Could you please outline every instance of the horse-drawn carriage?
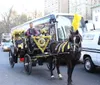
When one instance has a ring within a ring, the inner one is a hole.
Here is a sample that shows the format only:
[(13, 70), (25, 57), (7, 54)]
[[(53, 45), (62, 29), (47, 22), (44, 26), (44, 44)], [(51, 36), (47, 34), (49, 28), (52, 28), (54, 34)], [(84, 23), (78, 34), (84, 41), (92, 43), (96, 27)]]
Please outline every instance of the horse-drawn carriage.
[[(38, 27), (42, 25), (44, 26), (42, 27), (46, 26), (48, 27), (49, 35), (45, 35), (33, 36), (28, 37), (24, 34), (22, 37), (23, 32), (22, 31), (18, 32), (14, 32), (14, 34), (12, 35), (16, 35), (16, 33), (20, 33), (21, 38), (19, 39), (17, 39), (21, 42), (13, 45), (15, 46), (11, 47), (11, 51), (9, 53), (9, 58), (11, 66), (12, 67), (14, 67), (14, 64), (17, 63), (18, 58), (22, 61), (24, 62), (24, 67), (26, 72), (29, 74), (32, 72), (32, 66), (36, 66), (36, 64), (43, 65), (44, 62), (47, 61), (47, 66), (49, 69), (51, 73), (51, 77), (54, 77), (53, 72), (53, 71), (56, 65), (58, 76), (60, 78), (62, 78), (62, 76), (59, 69), (59, 62), (61, 58), (64, 58), (65, 60), (68, 64), (68, 85), (71, 85), (72, 81), (71, 79), (73, 70), (75, 66), (77, 61), (79, 60), (80, 56), (81, 49), (80, 51), (81, 45), (81, 37), (78, 31), (79, 26), (81, 31), (83, 31), (84, 27), (83, 18), (79, 17), (78, 18), (76, 14), (76, 17), (72, 16), (66, 15), (57, 15), (56, 17), (53, 15), (49, 15), (51, 16), (44, 17), (43, 20), (41, 19), (35, 21), (34, 22), (33, 20), (34, 24), (41, 23)], [(17, 42), (16, 37), (13, 37), (13, 43)], [(75, 28), (71, 30), (73, 31), (71, 32), (68, 31), (72, 29), (70, 28)], [(71, 19), (74, 17), (74, 20)], [(72, 25), (73, 24), (73, 27), (71, 27)], [(25, 26), (27, 24), (26, 22)], [(71, 22), (73, 21), (73, 23)]]
[[(49, 60), (50, 56), (50, 52), (48, 48), (51, 38), (51, 36), (49, 35), (43, 35), (43, 33), (46, 33), (46, 30), (42, 29), (44, 30), (41, 30), (41, 34), (38, 36), (26, 36), (24, 30), (15, 30), (12, 34), (12, 38), (13, 46), (12, 46), (10, 51), (9, 54), (9, 59), (11, 67), (13, 68), (15, 63), (18, 63), (18, 59), (21, 63), (22, 61), (24, 64), (25, 71), (29, 74), (32, 72), (32, 66), (36, 66), (36, 64), (41, 65), (43, 65), (44, 62), (48, 63), (47, 64), (48, 69), (50, 70), (50, 65)], [(53, 64), (52, 70), (54, 70), (55, 66), (55, 62), (54, 61), (52, 62)], [(30, 49), (31, 48), (33, 49)]]

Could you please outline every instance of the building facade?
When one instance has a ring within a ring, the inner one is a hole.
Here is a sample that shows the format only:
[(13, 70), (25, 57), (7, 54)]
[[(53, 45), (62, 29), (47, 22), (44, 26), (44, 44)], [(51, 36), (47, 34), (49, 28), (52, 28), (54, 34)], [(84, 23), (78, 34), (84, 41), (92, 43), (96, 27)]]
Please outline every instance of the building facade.
[(77, 13), (83, 16), (85, 20), (86, 19), (91, 19), (91, 10), (92, 0), (69, 0), (69, 13)]
[(100, 22), (100, 0), (92, 0), (92, 7), (91, 8), (92, 12), (92, 16), (93, 22)]
[(95, 6), (100, 4), (100, 0), (92, 0), (92, 6)]
[(69, 0), (45, 0), (44, 5), (44, 14), (46, 15), (52, 13), (68, 13), (69, 11)]
[(73, 13), (73, 14), (77, 13), (83, 16), (85, 20), (90, 20), (95, 18), (93, 17), (95, 13), (96, 14), (97, 12), (97, 15), (99, 11), (100, 13), (99, 9), (100, 11), (100, 0), (43, 0), (45, 1), (44, 4), (44, 15), (46, 15), (54, 12), (55, 13), (60, 13), (58, 12), (67, 13)]

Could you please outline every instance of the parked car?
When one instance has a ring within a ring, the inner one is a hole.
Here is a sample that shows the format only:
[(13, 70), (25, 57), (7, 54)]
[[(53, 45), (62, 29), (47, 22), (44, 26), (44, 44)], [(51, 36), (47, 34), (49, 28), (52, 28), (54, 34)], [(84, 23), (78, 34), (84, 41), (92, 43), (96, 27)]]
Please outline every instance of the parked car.
[(13, 45), (11, 41), (12, 40), (2, 40), (1, 44), (3, 51), (9, 51), (11, 46)]
[(89, 72), (92, 72), (95, 68), (96, 66), (100, 66), (100, 30), (96, 30), (88, 32), (84, 34), (83, 34), (82, 49), (80, 61), (83, 61), (85, 70)]

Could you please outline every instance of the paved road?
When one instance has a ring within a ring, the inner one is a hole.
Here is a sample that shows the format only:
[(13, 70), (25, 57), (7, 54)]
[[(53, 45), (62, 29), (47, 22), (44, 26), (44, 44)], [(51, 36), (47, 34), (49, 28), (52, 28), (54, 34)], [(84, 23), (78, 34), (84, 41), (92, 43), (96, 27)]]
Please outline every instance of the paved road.
[[(47, 69), (46, 65), (42, 66), (33, 67), (33, 71), (31, 75), (30, 76), (25, 73), (24, 71), (23, 64), (19, 63), (21, 64), (16, 64), (15, 68), (12, 69), (12, 67), (11, 69), (9, 64), (8, 57), (8, 53), (4, 52), (2, 52), (1, 48), (0, 51), (0, 85), (68, 85), (66, 84), (67, 82), (67, 68), (64, 66), (61, 67), (61, 72), (63, 76), (63, 80), (59, 80), (57, 76), (56, 71), (54, 71), (55, 77), (56, 78), (52, 80), (51, 78), (50, 80), (50, 74), (48, 70)], [(97, 72), (92, 74), (90, 73), (85, 72), (85, 71), (82, 64), (78, 65), (77, 65), (74, 71), (73, 75), (73, 79), (74, 85), (100, 85), (100, 70), (99, 68)]]

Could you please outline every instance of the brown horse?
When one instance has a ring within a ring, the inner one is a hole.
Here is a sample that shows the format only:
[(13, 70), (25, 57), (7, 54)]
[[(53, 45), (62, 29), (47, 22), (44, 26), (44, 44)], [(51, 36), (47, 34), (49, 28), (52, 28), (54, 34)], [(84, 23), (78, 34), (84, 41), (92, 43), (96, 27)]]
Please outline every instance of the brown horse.
[[(62, 78), (62, 76), (60, 72), (59, 67), (60, 63), (59, 63), (62, 57), (64, 60), (65, 60), (68, 67), (68, 78), (67, 82), (68, 80), (68, 85), (72, 85), (72, 73), (74, 69), (74, 68), (78, 61), (81, 55), (81, 44), (82, 38), (78, 31), (74, 32), (71, 31), (70, 34), (68, 41), (64, 42), (55, 42), (55, 41), (50, 44), (50, 50), (52, 54), (59, 54), (55, 56), (56, 60), (56, 66), (59, 79), (60, 78)], [(54, 77), (52, 68), (51, 71), (50, 69), (51, 73), (51, 78), (53, 78)], [(51, 69), (52, 67), (52, 62), (51, 62), (50, 67)], [(53, 57), (51, 57), (51, 61), (54, 59), (53, 58)], [(64, 52), (62, 52), (63, 49)]]

